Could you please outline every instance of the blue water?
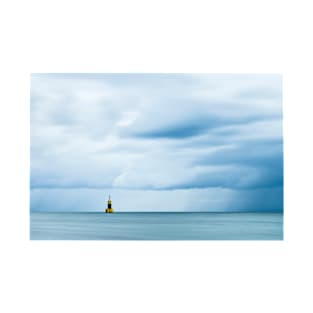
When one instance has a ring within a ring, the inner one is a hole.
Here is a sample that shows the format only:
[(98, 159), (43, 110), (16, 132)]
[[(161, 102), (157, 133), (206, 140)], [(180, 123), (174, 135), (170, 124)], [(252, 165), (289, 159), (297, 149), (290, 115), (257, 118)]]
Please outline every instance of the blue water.
[(283, 240), (283, 213), (116, 213), (112, 214), (98, 213), (44, 213), (32, 212), (30, 215), (30, 239), (33, 240)]

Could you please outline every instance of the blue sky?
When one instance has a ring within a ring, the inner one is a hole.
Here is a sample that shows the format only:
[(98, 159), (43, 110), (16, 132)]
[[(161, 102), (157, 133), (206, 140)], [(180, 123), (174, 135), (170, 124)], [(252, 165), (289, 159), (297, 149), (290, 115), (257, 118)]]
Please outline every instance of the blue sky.
[(31, 210), (52, 211), (99, 211), (104, 210), (109, 192), (113, 200), (113, 206), (120, 211), (255, 211), (283, 210), (283, 148), (282, 125), (282, 79), (280, 75), (254, 74), (245, 75), (207, 74), (33, 74), (31, 80)]

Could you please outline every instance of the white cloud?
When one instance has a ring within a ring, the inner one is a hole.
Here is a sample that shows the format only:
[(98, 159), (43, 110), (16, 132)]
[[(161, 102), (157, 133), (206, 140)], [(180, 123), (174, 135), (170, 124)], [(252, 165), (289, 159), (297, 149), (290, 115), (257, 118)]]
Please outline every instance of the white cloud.
[[(207, 193), (213, 202), (199, 201), (201, 208), (213, 208), (213, 204), (226, 209), (230, 193), (226, 189), (239, 194), (241, 189), (268, 187), (270, 179), (281, 185), (279, 178), (268, 175), (272, 168), (267, 156), (265, 165), (261, 162), (282, 137), (281, 80), (277, 75), (156, 75), (112, 75), (52, 75), (33, 75), (31, 91), (31, 168), (32, 206), (38, 208), (38, 201), (45, 201), (54, 193), (62, 194), (58, 207), (68, 207), (62, 200), (74, 204), (69, 194), (78, 195), (73, 190), (80, 188), (90, 200), (93, 207), (97, 207), (90, 197), (91, 189), (118, 190), (128, 197), (136, 193), (148, 201), (147, 194), (167, 197), (172, 208), (183, 208), (193, 196), (192, 188), (202, 187), (201, 198)], [(234, 161), (237, 154), (227, 159), (228, 153), (241, 150), (243, 156), (260, 143), (265, 142), (259, 163), (247, 166)], [(184, 196), (184, 200), (174, 201), (173, 192)], [(198, 166), (197, 161), (207, 159), (209, 164)], [(224, 164), (220, 164), (212, 156), (217, 154)], [(282, 152), (278, 149), (274, 156), (281, 156)], [(249, 142), (249, 146), (242, 143)], [(150, 203), (157, 200), (150, 199)]]

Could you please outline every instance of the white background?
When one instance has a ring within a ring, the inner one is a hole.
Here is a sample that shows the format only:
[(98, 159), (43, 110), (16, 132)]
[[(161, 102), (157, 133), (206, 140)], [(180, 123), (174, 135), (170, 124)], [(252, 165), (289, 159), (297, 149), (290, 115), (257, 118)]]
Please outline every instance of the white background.
[[(312, 11), (309, 6), (310, 1), (224, 1), (135, 1), (21, 1), (7, 0), (0, 3), (1, 139), (1, 193), (0, 260), (1, 312), (241, 312), (313, 312), (312, 285), (312, 176), (311, 127), (312, 85)], [(282, 73), (284, 94), (285, 184), (285, 240), (281, 242), (221, 242), (86, 242), (33, 242), (29, 241), (29, 101), (31, 72), (195, 72), (218, 73)]]

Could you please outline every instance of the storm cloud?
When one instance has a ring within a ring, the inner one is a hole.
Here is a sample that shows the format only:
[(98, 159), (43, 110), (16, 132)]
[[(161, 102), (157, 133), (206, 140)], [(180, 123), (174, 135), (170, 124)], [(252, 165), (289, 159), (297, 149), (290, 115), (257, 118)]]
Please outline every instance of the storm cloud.
[(282, 80), (280, 75), (172, 74), (33, 74), (31, 84), (31, 210), (85, 210), (92, 211), (103, 210), (105, 198), (109, 192), (121, 211), (168, 211), (198, 211), (283, 210), (283, 146), (282, 123)]

